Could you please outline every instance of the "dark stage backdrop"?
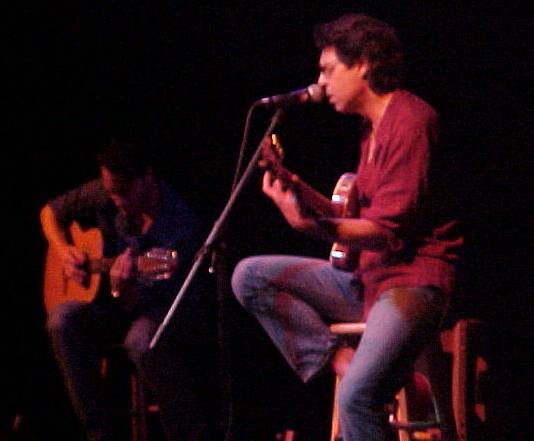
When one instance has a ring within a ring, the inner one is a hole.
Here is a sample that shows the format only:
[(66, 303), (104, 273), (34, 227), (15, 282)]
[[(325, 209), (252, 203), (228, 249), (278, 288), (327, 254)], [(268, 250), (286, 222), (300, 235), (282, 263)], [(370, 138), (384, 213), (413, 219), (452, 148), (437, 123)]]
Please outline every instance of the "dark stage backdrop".
[[(5, 414), (22, 414), (26, 439), (72, 439), (77, 430), (43, 334), (44, 315), (40, 292), (45, 245), (40, 232), (37, 212), (47, 199), (98, 174), (93, 155), (115, 130), (135, 130), (151, 135), (160, 173), (179, 189), (204, 220), (207, 233), (228, 199), (247, 109), (258, 98), (299, 88), (316, 81), (317, 54), (311, 38), (313, 26), (349, 11), (368, 12), (397, 26), (410, 60), (407, 86), (440, 109), (447, 132), (451, 190), (461, 204), (467, 238), (463, 312), (490, 321), (493, 379), (488, 398), (492, 440), (528, 439), (526, 413), (530, 396), (516, 378), (527, 379), (530, 313), (529, 245), (526, 222), (530, 212), (529, 184), (531, 156), (526, 139), (529, 112), (527, 78), (532, 18), (517, 2), (330, 1), (321, 6), (312, 2), (182, 1), (73, 1), (68, 2), (22, 3), (9, 13), (4, 53), (6, 64), (4, 125), (9, 129), (2, 149), (4, 217), (5, 221), (2, 326), (3, 369), (1, 393)], [(232, 375), (232, 429), (235, 439), (254, 440), (273, 439), (275, 430), (294, 425), (309, 441), (327, 439), (330, 378), (305, 387), (298, 383), (256, 324), (227, 296), (224, 305), (225, 342)], [(336, 115), (324, 106), (306, 106), (290, 110), (280, 128), (289, 166), (324, 193), (330, 192), (339, 174), (356, 166), (358, 120)], [(237, 260), (251, 254), (280, 252), (326, 256), (328, 247), (307, 241), (289, 230), (271, 204), (259, 192), (259, 173), (238, 201), (224, 236), (227, 249), (224, 255), (228, 274)], [(248, 157), (269, 123), (270, 111), (258, 111), (253, 118)]]

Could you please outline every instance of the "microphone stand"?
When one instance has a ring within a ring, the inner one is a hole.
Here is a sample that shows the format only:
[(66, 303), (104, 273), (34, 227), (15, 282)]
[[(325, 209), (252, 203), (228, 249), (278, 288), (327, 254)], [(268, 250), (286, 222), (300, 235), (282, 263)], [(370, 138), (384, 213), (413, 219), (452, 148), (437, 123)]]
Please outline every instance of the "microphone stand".
[[(209, 253), (214, 253), (214, 247), (222, 233), (230, 213), (243, 189), (248, 183), (254, 172), (261, 155), (261, 141), (241, 177), (219, 217), (215, 222), (206, 240), (195, 256), (195, 258), (190, 270), (176, 296), (165, 317), (159, 326), (150, 343), (149, 348), (152, 349), (156, 346), (162, 334), (174, 315), (179, 304), (204, 260)], [(276, 126), (280, 121), (284, 112), (282, 107), (279, 107), (271, 119), (271, 122), (266, 131), (262, 139), (272, 134)]]

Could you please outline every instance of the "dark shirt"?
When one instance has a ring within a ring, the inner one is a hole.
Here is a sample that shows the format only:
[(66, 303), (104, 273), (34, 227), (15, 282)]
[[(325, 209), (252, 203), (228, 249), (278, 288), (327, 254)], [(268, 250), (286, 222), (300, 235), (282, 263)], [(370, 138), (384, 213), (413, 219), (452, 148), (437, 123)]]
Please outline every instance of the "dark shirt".
[[(82, 229), (97, 228), (101, 231), (104, 244), (104, 256), (117, 256), (129, 246), (133, 246), (141, 253), (154, 247), (178, 250), (180, 266), (171, 279), (158, 281), (144, 281), (142, 285), (141, 296), (133, 314), (154, 315), (160, 318), (169, 306), (181, 284), (200, 241), (199, 223), (196, 216), (177, 193), (162, 181), (157, 182), (160, 192), (160, 205), (153, 223), (146, 233), (137, 237), (130, 236), (124, 221), (113, 203), (104, 190), (101, 180), (97, 179), (82, 185), (50, 201), (49, 204), (54, 212), (58, 221), (64, 228), (68, 228), (72, 222), (76, 221)], [(109, 278), (105, 276), (95, 302), (110, 302), (114, 300), (109, 294)]]
[(464, 241), (458, 230), (458, 222), (451, 215), (445, 201), (439, 197), (440, 189), (436, 177), (437, 166), (434, 162), (437, 152), (439, 133), (439, 123), (437, 114), (433, 108), (421, 99), (406, 91), (395, 91), (375, 134), (376, 145), (373, 152), (370, 151), (370, 137), (364, 137), (361, 146), (361, 157), (357, 172), (357, 180), (361, 207), (360, 218), (371, 220), (393, 233), (393, 239), (386, 250), (380, 251), (363, 250), (361, 254), (358, 274), (363, 284), (367, 312), (379, 293), (394, 287), (409, 286), (434, 286), (447, 293), (453, 292), (455, 280), (455, 265), (459, 257), (459, 250)]

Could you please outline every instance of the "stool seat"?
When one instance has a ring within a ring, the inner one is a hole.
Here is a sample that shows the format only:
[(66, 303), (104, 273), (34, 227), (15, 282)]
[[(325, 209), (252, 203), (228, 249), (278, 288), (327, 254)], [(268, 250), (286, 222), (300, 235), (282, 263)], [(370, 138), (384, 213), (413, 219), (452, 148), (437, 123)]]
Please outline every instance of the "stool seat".
[(366, 328), (366, 324), (363, 322), (356, 322), (352, 323), (337, 323), (331, 324), (329, 328), (332, 333), (342, 335), (346, 334), (357, 335), (362, 335)]

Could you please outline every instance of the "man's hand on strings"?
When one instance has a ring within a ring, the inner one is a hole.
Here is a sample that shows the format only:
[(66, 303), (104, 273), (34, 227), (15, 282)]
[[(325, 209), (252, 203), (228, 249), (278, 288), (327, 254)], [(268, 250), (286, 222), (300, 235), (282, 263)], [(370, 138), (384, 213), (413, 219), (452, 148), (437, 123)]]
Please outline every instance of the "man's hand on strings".
[(67, 245), (58, 250), (62, 263), (64, 274), (69, 278), (80, 284), (84, 282), (88, 275), (86, 270), (83, 268), (87, 260), (87, 255), (72, 245)]

